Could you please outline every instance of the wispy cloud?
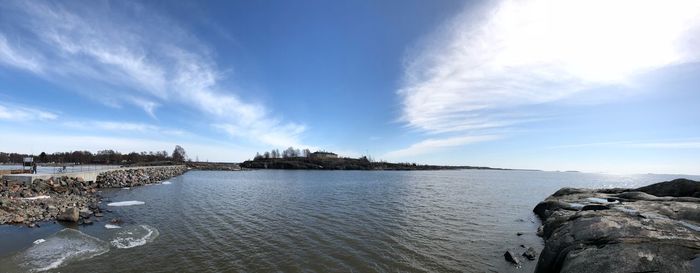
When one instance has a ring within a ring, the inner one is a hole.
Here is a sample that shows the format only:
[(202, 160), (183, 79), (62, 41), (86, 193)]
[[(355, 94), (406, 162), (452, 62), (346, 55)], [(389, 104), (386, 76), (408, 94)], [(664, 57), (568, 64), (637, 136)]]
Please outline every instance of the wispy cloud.
[(15, 50), (14, 47), (22, 47), (19, 41), (16, 46), (11, 46), (10, 43), (5, 36), (0, 33), (0, 63), (11, 66), (16, 67), (30, 71), (36, 73), (41, 73), (43, 68), (42, 66), (36, 58), (32, 57), (31, 52), (28, 52), (23, 49)]
[(427, 139), (411, 145), (407, 148), (393, 151), (382, 156), (389, 159), (400, 159), (433, 152), (437, 149), (441, 149), (445, 148), (465, 145), (475, 143), (496, 140), (501, 138), (501, 136), (495, 135), (478, 135), (476, 136), (469, 135), (465, 136), (451, 137), (446, 138), (432, 139)]
[(164, 140), (157, 140), (134, 137), (110, 137), (87, 135), (61, 134), (52, 134), (50, 138), (45, 137), (48, 131), (40, 134), (14, 131), (3, 135), (3, 140), (0, 144), (0, 150), (7, 152), (32, 153), (37, 154), (41, 152), (63, 152), (77, 150), (85, 150), (95, 152), (106, 149), (112, 149), (123, 153), (147, 151), (165, 151), (170, 152), (177, 145), (183, 146), (191, 158), (195, 159), (215, 161), (241, 161), (249, 158), (255, 151), (247, 148), (233, 145), (229, 143), (198, 143)]
[(588, 148), (593, 147), (609, 147), (624, 148), (647, 149), (700, 149), (700, 139), (665, 139), (663, 140), (631, 141), (620, 141), (606, 142), (584, 143), (580, 144), (560, 145), (551, 147), (549, 148), (556, 149)]
[(522, 1), (506, 0), (488, 4), (477, 12), (470, 10), (451, 20), (407, 57), (404, 82), (398, 93), (402, 99), (402, 119), (409, 127), (428, 134), (484, 134), (484, 130), (495, 130), (511, 127), (540, 118), (539, 113), (524, 108), (534, 105), (553, 103), (579, 95), (600, 86), (615, 85), (625, 86), (633, 84), (636, 75), (668, 66), (699, 61), (700, 49), (696, 39), (700, 34), (700, 2), (691, 0), (666, 1), (656, 0), (643, 1), (627, 0), (616, 1), (594, 0), (528, 0)]
[(166, 136), (189, 136), (193, 134), (179, 129), (166, 128), (152, 124), (137, 122), (111, 121), (67, 121), (60, 124), (73, 129), (87, 130), (93, 133), (97, 133), (102, 131), (111, 132), (109, 133), (119, 132), (129, 134), (137, 133), (143, 135)]
[(19, 122), (32, 121), (46, 121), (58, 119), (58, 115), (52, 112), (47, 111), (28, 107), (6, 104), (0, 104), (0, 120), (13, 121)]
[[(210, 49), (186, 29), (180, 27), (166, 16), (137, 3), (88, 1), (83, 3), (9, 1), (1, 8), (4, 19), (0, 18), (0, 61), (7, 65), (31, 72), (45, 79), (64, 84), (71, 83), (68, 87), (109, 106), (133, 105), (142, 109), (150, 116), (155, 118), (159, 107), (166, 104), (182, 106), (202, 112), (209, 123), (221, 124), (234, 130), (225, 130), (232, 136), (263, 144), (276, 145), (283, 143), (298, 143), (303, 127), (278, 119), (262, 105), (245, 101), (231, 87), (220, 84), (224, 74), (217, 66)], [(22, 44), (8, 42), (7, 35), (23, 36)], [(35, 55), (41, 62), (26, 57)]]

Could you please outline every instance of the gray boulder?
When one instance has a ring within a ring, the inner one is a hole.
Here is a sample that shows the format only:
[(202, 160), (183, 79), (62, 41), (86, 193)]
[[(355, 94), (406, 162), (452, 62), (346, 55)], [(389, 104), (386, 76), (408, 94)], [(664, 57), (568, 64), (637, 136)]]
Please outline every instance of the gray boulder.
[[(561, 190), (536, 206), (534, 211), (543, 222), (543, 231), (538, 233), (545, 241), (545, 246), (539, 256), (536, 272), (692, 272), (692, 260), (700, 254), (700, 199), (696, 198), (697, 194), (695, 181), (685, 180), (674, 180), (636, 189), (594, 190)], [(602, 199), (623, 201), (605, 204), (595, 203)], [(571, 206), (578, 203), (583, 206)]]
[(78, 222), (80, 218), (79, 211), (77, 208), (73, 207), (69, 207), (62, 213), (56, 218), (57, 220), (71, 222)]
[(537, 256), (537, 253), (535, 249), (531, 247), (530, 247), (521, 255), (524, 257), (525, 257), (530, 260), (534, 260)]
[(671, 181), (663, 182), (639, 188), (636, 190), (638, 191), (653, 195), (659, 197), (669, 196), (672, 197), (700, 197), (700, 182), (687, 179), (676, 179)]
[(504, 254), (504, 256), (505, 260), (517, 266), (521, 265), (519, 259), (509, 250), (507, 250)]

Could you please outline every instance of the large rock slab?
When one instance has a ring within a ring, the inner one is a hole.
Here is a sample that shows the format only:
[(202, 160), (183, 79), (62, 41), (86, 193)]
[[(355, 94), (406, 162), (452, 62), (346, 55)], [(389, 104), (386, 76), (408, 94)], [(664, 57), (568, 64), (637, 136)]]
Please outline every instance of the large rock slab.
[(693, 272), (692, 261), (700, 252), (700, 197), (700, 182), (682, 179), (660, 183), (637, 189), (612, 189), (594, 190), (563, 188), (536, 206), (534, 211), (543, 222), (541, 235), (545, 241), (545, 247), (540, 254), (537, 267), (535, 272)]

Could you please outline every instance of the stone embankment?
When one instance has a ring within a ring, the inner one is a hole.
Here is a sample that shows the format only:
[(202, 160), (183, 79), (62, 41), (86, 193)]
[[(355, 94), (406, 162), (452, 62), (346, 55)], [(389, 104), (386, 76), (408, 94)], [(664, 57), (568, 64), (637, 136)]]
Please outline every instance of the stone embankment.
[(165, 166), (163, 167), (154, 167), (108, 171), (99, 175), (96, 181), (86, 181), (80, 178), (75, 178), (67, 176), (53, 177), (46, 180), (38, 179), (29, 184), (5, 180), (0, 181), (0, 224), (26, 224), (30, 226), (36, 226), (35, 222), (53, 220), (58, 220), (90, 224), (92, 217), (102, 217), (102, 212), (99, 206), (100, 197), (98, 193), (98, 188), (111, 188), (132, 187), (159, 182), (181, 174), (187, 170), (185, 166)]
[(692, 272), (696, 258), (700, 253), (700, 182), (683, 179), (679, 179), (636, 189), (602, 189), (598, 190), (566, 188), (561, 189), (536, 206), (534, 211), (544, 223), (537, 232), (545, 240), (545, 246), (540, 255), (535, 272)]
[(136, 169), (118, 170), (111, 171), (100, 174), (97, 178), (97, 184), (102, 188), (115, 188), (141, 186), (147, 184), (155, 183), (180, 175), (186, 171), (186, 167), (181, 165), (175, 166), (149, 167)]

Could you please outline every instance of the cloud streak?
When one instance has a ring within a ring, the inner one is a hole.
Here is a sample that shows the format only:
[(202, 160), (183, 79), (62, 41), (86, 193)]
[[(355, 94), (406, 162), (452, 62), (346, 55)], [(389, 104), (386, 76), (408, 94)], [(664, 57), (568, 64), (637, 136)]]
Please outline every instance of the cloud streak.
[(587, 148), (594, 147), (616, 147), (640, 149), (700, 149), (700, 139), (674, 139), (670, 140), (639, 141), (625, 141), (605, 142), (589, 143), (566, 145), (561, 145), (552, 147), (550, 148), (557, 149)]
[(661, 1), (548, 0), (506, 1), (482, 7), (478, 12), (465, 12), (450, 21), (434, 34), (428, 37), (407, 59), (403, 85), (397, 92), (402, 101), (401, 120), (409, 127), (426, 134), (450, 137), (457, 135), (478, 135), (516, 126), (542, 117), (529, 106), (553, 103), (584, 94), (591, 95), (590, 90), (603, 86), (629, 86), (634, 84), (634, 77), (643, 73), (669, 66), (699, 61), (700, 49), (696, 39), (700, 34), (700, 2), (691, 0)]
[[(1, 8), (0, 31), (0, 60), (3, 64), (30, 72), (47, 80), (66, 85), (70, 83), (67, 87), (110, 106), (120, 107), (124, 104), (140, 107), (151, 117), (156, 118), (157, 110), (163, 105), (180, 105), (203, 113), (209, 123), (221, 124), (236, 130), (226, 130), (230, 136), (261, 144), (274, 145), (300, 143), (299, 138), (303, 128), (276, 118), (262, 105), (245, 101), (231, 88), (220, 83), (223, 75), (215, 62), (210, 49), (193, 35), (165, 16), (136, 3), (116, 2), (95, 2), (75, 3), (9, 1)], [(6, 38), (11, 35), (23, 37), (22, 43), (12, 42)], [(267, 132), (276, 132), (273, 137)]]
[(21, 106), (6, 104), (0, 104), (0, 120), (19, 122), (34, 121), (48, 121), (55, 120), (59, 117), (55, 113), (33, 108)]
[(420, 155), (433, 152), (437, 149), (441, 149), (450, 147), (459, 146), (481, 142), (496, 140), (502, 137), (498, 135), (481, 135), (477, 136), (464, 136), (444, 138), (434, 139), (427, 139), (413, 144), (406, 148), (390, 152), (384, 155), (384, 157), (392, 159), (400, 159)]

